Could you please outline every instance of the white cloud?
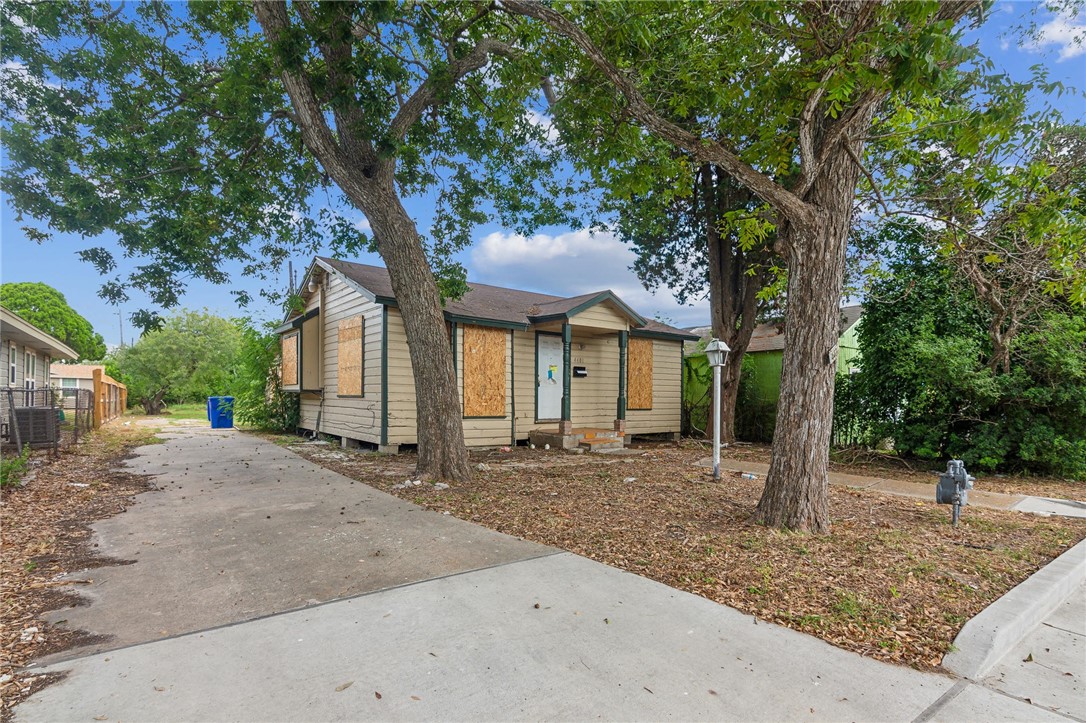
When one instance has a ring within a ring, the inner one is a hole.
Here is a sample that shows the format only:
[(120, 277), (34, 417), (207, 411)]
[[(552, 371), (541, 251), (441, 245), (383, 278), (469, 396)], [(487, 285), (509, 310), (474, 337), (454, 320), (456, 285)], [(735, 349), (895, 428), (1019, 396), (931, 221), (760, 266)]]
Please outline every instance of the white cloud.
[(554, 126), (550, 117), (529, 108), (525, 113), (525, 118), (527, 122), (542, 129), (548, 142), (553, 143), (557, 142), (559, 135), (557, 130)]
[(370, 223), (366, 217), (363, 215), (355, 222), (354, 226), (359, 232), (364, 233), (370, 233), (372, 229)]
[(1051, 45), (1057, 46), (1059, 51), (1058, 62), (1074, 58), (1086, 53), (1086, 16), (1081, 14), (1075, 15), (1065, 13), (1054, 16), (1038, 29), (1039, 39), (1035, 42), (1031, 42), (1023, 45), (1024, 50), (1039, 51)]
[(531, 237), (508, 233), (491, 233), (479, 241), (471, 251), (470, 279), (477, 282), (533, 291), (566, 297), (610, 289), (638, 312), (649, 318), (659, 317), (682, 327), (709, 322), (708, 301), (702, 300), (687, 306), (679, 305), (668, 290), (659, 290), (655, 293), (646, 290), (631, 269), (636, 257), (632, 250), (611, 233), (591, 233), (587, 229), (554, 235), (538, 234)]

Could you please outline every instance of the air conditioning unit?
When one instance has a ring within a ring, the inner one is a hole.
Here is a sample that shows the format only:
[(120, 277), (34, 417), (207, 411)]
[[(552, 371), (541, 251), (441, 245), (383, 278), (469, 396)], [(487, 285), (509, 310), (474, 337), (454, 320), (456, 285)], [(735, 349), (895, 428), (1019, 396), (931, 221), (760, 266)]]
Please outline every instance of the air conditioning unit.
[(58, 412), (56, 408), (50, 407), (15, 407), (14, 412), (20, 440), (23, 444), (39, 445), (46, 444), (55, 444), (59, 438), (59, 429)]

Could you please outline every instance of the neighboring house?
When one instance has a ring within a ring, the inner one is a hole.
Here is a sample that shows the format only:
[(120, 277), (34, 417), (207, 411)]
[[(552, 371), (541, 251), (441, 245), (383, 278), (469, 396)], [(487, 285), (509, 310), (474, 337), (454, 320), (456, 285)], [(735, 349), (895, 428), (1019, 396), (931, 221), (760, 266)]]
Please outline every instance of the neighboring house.
[[(697, 338), (682, 330), (643, 318), (609, 290), (568, 298), (472, 283), (462, 300), (448, 301), (444, 310), (457, 377), (466, 443), (470, 446), (511, 445), (536, 435), (564, 446), (609, 446), (623, 443), (626, 434), (679, 434), (683, 340)], [(389, 452), (417, 442), (415, 389), (403, 321), (385, 268), (317, 257), (302, 282), (304, 310), (288, 317), (280, 328), (282, 351), (281, 377), (284, 389), (300, 393), (301, 427), (341, 437), (344, 444), (363, 440)]]
[(66, 364), (55, 363), (50, 366), (50, 382), (52, 386), (64, 389), (93, 389), (93, 371), (100, 370), (105, 374), (105, 365)]
[[(753, 368), (752, 380), (757, 400), (763, 404), (775, 404), (780, 395), (780, 385), (785, 339), (783, 322), (758, 325), (753, 332), (746, 354)], [(841, 308), (840, 330), (837, 364), (838, 373), (846, 374), (855, 372), (855, 361), (859, 356), (857, 337), (857, 326), (862, 314), (862, 305), (852, 305)], [(694, 334), (707, 339), (711, 334), (711, 327), (697, 327), (690, 330)]]
[(7, 377), (7, 386), (11, 388), (30, 389), (42, 389), (50, 387), (50, 364), (55, 359), (75, 360), (79, 355), (64, 343), (34, 326), (6, 308), (0, 307), (0, 365)]

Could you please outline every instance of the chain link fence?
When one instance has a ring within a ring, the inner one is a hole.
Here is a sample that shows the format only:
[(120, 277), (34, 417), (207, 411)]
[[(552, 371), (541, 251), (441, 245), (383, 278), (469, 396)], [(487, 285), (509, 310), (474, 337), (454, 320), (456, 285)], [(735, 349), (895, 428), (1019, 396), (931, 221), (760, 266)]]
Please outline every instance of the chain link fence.
[(13, 446), (20, 455), (25, 447), (58, 449), (75, 443), (94, 427), (94, 392), (88, 389), (63, 389), (55, 388), (33, 389), (8, 389), (0, 391), (0, 440), (6, 446)]

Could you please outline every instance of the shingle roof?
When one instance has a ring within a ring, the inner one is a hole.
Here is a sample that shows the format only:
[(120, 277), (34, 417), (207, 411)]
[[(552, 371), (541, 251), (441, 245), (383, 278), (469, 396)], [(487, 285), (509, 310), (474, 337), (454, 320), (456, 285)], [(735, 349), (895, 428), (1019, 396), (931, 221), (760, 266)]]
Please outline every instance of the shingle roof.
[[(618, 299), (613, 293), (602, 291), (571, 297), (563, 297), (484, 284), (469, 282), (470, 289), (460, 300), (447, 300), (445, 308), (446, 315), (529, 326), (535, 318), (564, 314), (597, 297), (608, 294)], [(378, 301), (383, 303), (394, 302), (394, 296), (387, 268), (355, 263), (319, 256), (319, 260), (376, 296)], [(637, 328), (641, 331), (685, 337), (690, 337), (689, 332), (654, 321), (647, 321), (645, 325)]]
[(55, 363), (50, 365), (50, 376), (62, 378), (92, 379), (94, 369), (105, 370), (105, 365), (58, 364)]

